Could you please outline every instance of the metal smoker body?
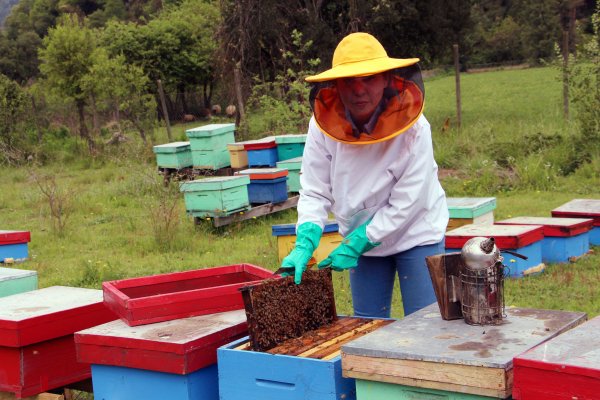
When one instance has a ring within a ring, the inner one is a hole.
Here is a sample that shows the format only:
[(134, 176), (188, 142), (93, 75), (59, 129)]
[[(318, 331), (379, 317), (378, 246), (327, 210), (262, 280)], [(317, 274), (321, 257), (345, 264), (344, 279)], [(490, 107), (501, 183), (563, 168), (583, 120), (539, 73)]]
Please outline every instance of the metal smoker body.
[(462, 267), (460, 272), (461, 290), (461, 305), (463, 317), (466, 323), (474, 325), (491, 325), (501, 323), (504, 313), (504, 298), (503, 293), (504, 273), (503, 258), (493, 238), (473, 237), (466, 242), (461, 251)]

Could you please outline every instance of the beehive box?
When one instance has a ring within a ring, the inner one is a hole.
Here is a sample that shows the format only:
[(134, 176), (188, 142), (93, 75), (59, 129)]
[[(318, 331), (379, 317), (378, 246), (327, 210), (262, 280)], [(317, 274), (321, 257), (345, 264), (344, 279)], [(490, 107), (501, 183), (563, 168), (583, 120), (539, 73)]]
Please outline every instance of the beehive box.
[(230, 163), (232, 168), (246, 168), (248, 165), (248, 156), (246, 151), (244, 148), (243, 142), (236, 143), (231, 143), (227, 144), (227, 148), (229, 152), (230, 156)]
[(246, 150), (248, 158), (248, 167), (275, 167), (278, 160), (277, 149), (277, 145), (274, 136), (270, 136), (261, 139), (248, 141), (244, 141), (244, 149)]
[(250, 182), (248, 186), (248, 195), (250, 203), (256, 204), (271, 203), (279, 203), (288, 199), (288, 193), (286, 184), (288, 172), (286, 169), (276, 168), (253, 168), (236, 172), (236, 175), (244, 175), (250, 177)]
[(37, 271), (24, 270), (11, 268), (4, 268), (0, 267), (0, 297), (2, 297), (38, 289), (38, 278)]
[(11, 259), (17, 262), (26, 260), (28, 257), (28, 243), (31, 240), (29, 231), (22, 231), (0, 230), (0, 261), (3, 261), (7, 259)]
[[(431, 399), (436, 398), (454, 399), (509, 398), (512, 392), (513, 372), (513, 357), (582, 323), (586, 318), (586, 313), (519, 308), (506, 309), (506, 317), (502, 324), (482, 327), (467, 324), (461, 319), (447, 321), (442, 319), (436, 303), (342, 346), (342, 366), (344, 377), (356, 378), (357, 400), (367, 400), (397, 398)], [(410, 390), (407, 394), (407, 387), (424, 389), (426, 396), (419, 390)], [(378, 382), (382, 385), (371, 385), (370, 382)]]
[(11, 392), (20, 397), (33, 395), (89, 378), (91, 374), (89, 365), (77, 362), (73, 335), (76, 331), (108, 322), (117, 318), (102, 304), (102, 292), (98, 290), (55, 286), (0, 298), (0, 391)]
[(295, 158), (302, 156), (307, 136), (307, 134), (289, 134), (283, 135), (275, 136), (275, 140), (277, 145), (277, 153), (279, 161), (287, 160)]
[(250, 182), (249, 176), (226, 176), (222, 177), (213, 177), (180, 183), (180, 191), (184, 192), (184, 200), (187, 211), (197, 217), (216, 217), (229, 215), (241, 211), (247, 210), (250, 206), (247, 187)]
[(313, 271), (308, 269), (303, 276), (302, 284), (296, 285), (291, 277), (269, 281), (243, 288), (244, 298), (250, 336), (218, 349), (219, 387), (221, 400), (228, 400), (244, 398), (267, 399), (354, 399), (354, 382), (341, 376), (339, 352), (341, 345), (386, 324), (390, 320), (373, 320), (362, 318), (338, 317), (335, 312), (335, 304), (330, 270)]
[(480, 198), (451, 198), (447, 198), (447, 203), (450, 217), (447, 230), (451, 230), (464, 225), (473, 224), (493, 224), (494, 220), (494, 216), (493, 213), (496, 207), (496, 198), (492, 197)]
[(78, 332), (75, 336), (77, 355), (79, 362), (92, 364), (92, 376), (95, 397), (102, 399), (137, 399), (154, 400), (171, 399), (194, 400), (215, 400), (219, 399), (216, 359), (217, 348), (247, 335), (247, 325), (244, 309), (226, 312), (180, 319), (141, 326), (131, 327), (119, 320)]
[(594, 219), (594, 225), (589, 234), (589, 240), (591, 245), (600, 245), (600, 199), (575, 199), (566, 203), (551, 211), (551, 215), (555, 217), (579, 218)]
[(513, 398), (517, 400), (538, 399), (550, 400), (569, 399), (597, 399), (600, 393), (600, 337), (597, 333), (600, 329), (600, 317), (596, 317), (519, 355), (514, 358), (514, 375)]
[(244, 308), (243, 299), (238, 290), (240, 287), (272, 277), (272, 271), (250, 264), (237, 264), (231, 265), (171, 273), (106, 282), (103, 283), (104, 303), (119, 316), (128, 325), (133, 326), (170, 320), (234, 310)]
[(180, 169), (193, 166), (190, 142), (174, 142), (165, 144), (153, 146), (153, 151), (156, 156), (157, 164), (159, 168)]
[(589, 219), (573, 218), (533, 217), (515, 217), (497, 222), (497, 224), (518, 225), (538, 225), (543, 226), (544, 237), (542, 241), (542, 261), (555, 263), (566, 262), (574, 258), (580, 257), (589, 251), (589, 232), (593, 226), (593, 220)]
[(298, 157), (290, 159), (276, 162), (276, 166), (279, 168), (284, 168), (288, 170), (288, 179), (287, 183), (288, 191), (291, 192), (296, 193), (300, 192), (301, 187), (300, 180), (300, 174), (302, 162), (302, 157)]
[[(474, 237), (493, 237), (504, 258), (503, 264), (508, 267), (508, 274), (512, 277), (522, 277), (522, 276), (541, 272), (545, 267), (542, 261), (542, 253), (543, 227), (538, 225), (478, 225), (472, 224), (463, 226), (447, 232), (445, 242), (446, 252), (460, 252), (464, 244), (470, 239)], [(526, 260), (506, 252), (506, 250), (518, 253), (526, 257)]]
[[(340, 244), (343, 239), (339, 232), (339, 227), (336, 221), (330, 221), (325, 224), (319, 245), (312, 255), (318, 263), (328, 257), (331, 252)], [(296, 235), (296, 224), (279, 224), (275, 225), (272, 225), (272, 235), (277, 237), (279, 263), (291, 252), (295, 245)]]
[(210, 169), (214, 170), (225, 167), (230, 165), (230, 155), (226, 145), (235, 141), (234, 136), (235, 124), (211, 124), (186, 130), (186, 135), (189, 140), (192, 153), (192, 157), (193, 167), (199, 169)]

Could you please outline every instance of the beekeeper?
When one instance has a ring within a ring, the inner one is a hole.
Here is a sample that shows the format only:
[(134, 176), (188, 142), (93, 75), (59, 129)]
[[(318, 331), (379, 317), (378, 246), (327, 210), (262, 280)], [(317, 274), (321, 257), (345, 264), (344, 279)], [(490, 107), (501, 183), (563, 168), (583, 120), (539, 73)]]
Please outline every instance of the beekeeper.
[(334, 215), (344, 239), (317, 267), (330, 267), (337, 272), (349, 269), (354, 314), (358, 316), (390, 317), (394, 277), (398, 274), (405, 316), (436, 301), (425, 260), (426, 256), (443, 253), (445, 232), (449, 218), (445, 195), (437, 176), (438, 168), (434, 159), (430, 125), (423, 115), (424, 87), (417, 58), (403, 59), (391, 58), (376, 38), (366, 33), (354, 33), (345, 37), (338, 45), (333, 55), (332, 68), (316, 75), (307, 77), (306, 81), (313, 83), (310, 100), (314, 116), (310, 119), (300, 178), (301, 185), (295, 247), (282, 262), (298, 284), (314, 251), (318, 246), (329, 212)]

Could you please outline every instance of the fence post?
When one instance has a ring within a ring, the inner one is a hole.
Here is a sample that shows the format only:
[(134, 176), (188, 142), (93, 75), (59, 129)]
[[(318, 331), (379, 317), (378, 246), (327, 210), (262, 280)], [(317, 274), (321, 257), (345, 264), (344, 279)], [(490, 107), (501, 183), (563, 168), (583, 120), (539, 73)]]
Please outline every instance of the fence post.
[(165, 120), (166, 124), (168, 138), (171, 143), (173, 141), (172, 136), (171, 128), (169, 118), (168, 111), (166, 105), (165, 97), (164, 92), (161, 81), (162, 80), (158, 79), (157, 84), (163, 112), (163, 116)]
[(237, 121), (239, 126), (239, 122), (245, 120), (245, 113), (242, 93), (241, 80), (240, 64), (238, 62), (234, 68), (234, 80), (235, 90), (238, 106), (238, 112), (239, 120)]
[(568, 69), (569, 49), (569, 34), (568, 30), (563, 30), (563, 45), (562, 43), (563, 52), (562, 50), (563, 56), (563, 109), (564, 117), (567, 121), (569, 118), (569, 73)]
[(457, 117), (457, 125), (460, 129), (461, 125), (461, 99), (460, 80), (460, 76), (459, 53), (459, 49), (458, 44), (454, 44), (453, 47), (454, 62), (455, 72), (456, 99)]

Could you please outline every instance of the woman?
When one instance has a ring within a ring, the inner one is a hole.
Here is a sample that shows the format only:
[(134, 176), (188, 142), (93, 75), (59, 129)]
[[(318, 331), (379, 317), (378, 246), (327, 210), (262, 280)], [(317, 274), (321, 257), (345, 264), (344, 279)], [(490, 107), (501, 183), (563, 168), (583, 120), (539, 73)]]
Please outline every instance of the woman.
[(395, 276), (399, 278), (405, 316), (436, 301), (425, 260), (426, 256), (445, 252), (443, 241), (448, 219), (445, 194), (438, 180), (432, 145), (430, 125), (422, 114), (424, 102), (424, 88), (417, 59), (402, 59), (390, 58), (381, 44), (371, 34), (353, 33), (344, 38), (335, 50), (331, 69), (305, 79), (314, 84), (311, 94), (311, 104), (313, 111), (303, 156), (296, 242), (293, 250), (282, 262), (282, 267), (293, 268), (295, 282), (299, 284), (307, 263), (318, 244), (329, 213), (334, 213), (344, 240), (328, 257), (319, 264), (319, 268), (331, 267), (335, 271), (350, 269), (350, 282), (355, 316), (389, 317)]

